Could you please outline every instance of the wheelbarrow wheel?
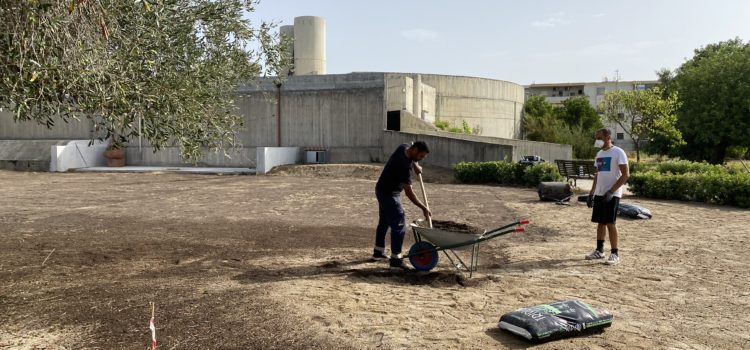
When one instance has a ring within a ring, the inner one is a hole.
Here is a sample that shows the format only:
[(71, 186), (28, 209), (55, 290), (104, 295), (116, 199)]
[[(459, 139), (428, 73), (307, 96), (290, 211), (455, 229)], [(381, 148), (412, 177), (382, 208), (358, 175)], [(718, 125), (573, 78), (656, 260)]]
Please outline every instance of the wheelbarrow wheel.
[(416, 270), (423, 271), (428, 271), (432, 269), (437, 265), (438, 259), (438, 252), (433, 244), (425, 241), (421, 241), (412, 245), (409, 251), (409, 261)]

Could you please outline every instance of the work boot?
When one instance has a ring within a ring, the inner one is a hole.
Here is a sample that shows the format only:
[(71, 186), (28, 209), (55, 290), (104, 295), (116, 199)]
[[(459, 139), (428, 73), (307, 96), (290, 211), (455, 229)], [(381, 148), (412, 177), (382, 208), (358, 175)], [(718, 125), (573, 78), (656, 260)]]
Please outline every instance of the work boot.
[(390, 257), (386, 255), (385, 255), (383, 251), (376, 249), (375, 248), (372, 257), (375, 260), (380, 260), (387, 259)]
[(390, 261), (390, 267), (392, 270), (396, 270), (411, 271), (412, 269), (404, 264), (402, 259), (398, 258), (391, 258)]

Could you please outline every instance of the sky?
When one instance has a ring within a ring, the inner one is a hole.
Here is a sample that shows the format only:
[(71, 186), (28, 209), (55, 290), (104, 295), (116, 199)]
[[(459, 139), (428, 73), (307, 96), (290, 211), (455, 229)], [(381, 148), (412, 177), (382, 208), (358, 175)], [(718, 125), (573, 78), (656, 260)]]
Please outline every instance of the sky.
[(515, 1), (495, 0), (261, 0), (249, 18), (256, 24), (262, 20), (290, 26), (296, 16), (320, 16), (326, 20), (326, 57), (328, 75), (355, 72), (402, 72), (472, 76), (510, 81), (521, 84), (569, 82), (596, 82), (619, 75), (620, 80), (655, 80), (655, 71), (664, 68), (675, 69), (693, 55), (693, 50), (705, 45), (738, 37), (746, 41), (750, 40), (750, 0), (650, 0), (607, 1), (571, 0), (566, 1), (538, 0)]

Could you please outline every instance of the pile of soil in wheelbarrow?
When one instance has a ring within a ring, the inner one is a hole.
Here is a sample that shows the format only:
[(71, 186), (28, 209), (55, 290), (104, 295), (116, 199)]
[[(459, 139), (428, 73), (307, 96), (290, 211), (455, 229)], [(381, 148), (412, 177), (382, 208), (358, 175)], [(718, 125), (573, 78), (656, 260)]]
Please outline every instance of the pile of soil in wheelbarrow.
[(460, 223), (452, 221), (437, 220), (433, 220), (432, 223), (434, 229), (439, 229), (458, 233), (473, 234), (481, 234), (485, 232), (485, 230), (481, 228), (464, 223)]

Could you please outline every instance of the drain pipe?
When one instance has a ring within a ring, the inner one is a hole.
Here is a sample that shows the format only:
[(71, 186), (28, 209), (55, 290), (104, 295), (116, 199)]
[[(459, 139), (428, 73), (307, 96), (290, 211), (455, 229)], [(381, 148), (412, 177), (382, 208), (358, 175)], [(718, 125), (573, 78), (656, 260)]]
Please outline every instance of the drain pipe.
[(281, 92), (281, 88), (282, 84), (280, 81), (276, 81), (275, 84), (277, 88), (277, 102), (276, 100), (277, 108), (277, 143), (277, 147), (281, 147)]

